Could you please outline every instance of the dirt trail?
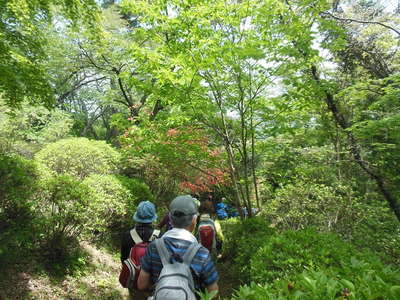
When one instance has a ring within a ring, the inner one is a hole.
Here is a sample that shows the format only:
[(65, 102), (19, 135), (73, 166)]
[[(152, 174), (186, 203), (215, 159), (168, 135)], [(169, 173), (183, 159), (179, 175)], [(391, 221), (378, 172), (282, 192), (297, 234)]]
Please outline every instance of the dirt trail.
[[(44, 272), (35, 270), (36, 262), (29, 260), (15, 265), (5, 271), (6, 275), (1, 277), (0, 282), (0, 300), (93, 300), (97, 299), (102, 300), (118, 300), (127, 299), (128, 294), (126, 289), (121, 288), (118, 281), (118, 276), (120, 269), (120, 262), (118, 258), (113, 256), (106, 252), (102, 251), (87, 243), (82, 243), (81, 246), (88, 254), (89, 262), (89, 268), (82, 274), (71, 276), (56, 280)], [(239, 285), (237, 276), (233, 274), (230, 260), (226, 260), (217, 262), (217, 268), (220, 275), (219, 285), (221, 299), (230, 299), (234, 289), (237, 289)]]
[(237, 275), (232, 272), (233, 267), (231, 266), (231, 262), (228, 260), (226, 260), (221, 262), (221, 261), (217, 262), (217, 269), (220, 275), (220, 279), (218, 283), (219, 285), (219, 294), (222, 300), (223, 299), (230, 299), (235, 289), (238, 289), (240, 283), (238, 278)]
[(86, 243), (80, 245), (89, 255), (89, 268), (82, 274), (72, 276), (68, 276), (58, 281), (42, 272), (35, 272), (35, 262), (29, 261), (17, 264), (6, 270), (7, 276), (1, 278), (0, 283), (0, 300), (26, 300), (30, 299), (41, 300), (92, 300), (96, 299), (119, 300), (127, 298), (127, 290), (120, 287), (118, 280), (118, 276), (120, 268), (120, 263), (118, 259), (107, 253), (98, 249)]

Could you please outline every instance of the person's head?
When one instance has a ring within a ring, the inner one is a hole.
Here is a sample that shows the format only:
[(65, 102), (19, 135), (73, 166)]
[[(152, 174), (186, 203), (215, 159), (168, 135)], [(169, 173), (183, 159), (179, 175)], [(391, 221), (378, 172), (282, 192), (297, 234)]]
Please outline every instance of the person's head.
[(133, 220), (139, 223), (150, 223), (154, 222), (157, 218), (156, 209), (153, 203), (149, 201), (144, 201), (140, 202), (134, 215), (133, 216)]
[(202, 214), (210, 214), (210, 215), (214, 214), (214, 207), (212, 202), (208, 200), (205, 200), (201, 202), (199, 209), (199, 213)]
[(170, 214), (173, 227), (178, 228), (184, 228), (192, 232), (196, 225), (198, 212), (198, 207), (197, 200), (189, 195), (183, 195), (177, 197), (171, 202), (170, 207)]

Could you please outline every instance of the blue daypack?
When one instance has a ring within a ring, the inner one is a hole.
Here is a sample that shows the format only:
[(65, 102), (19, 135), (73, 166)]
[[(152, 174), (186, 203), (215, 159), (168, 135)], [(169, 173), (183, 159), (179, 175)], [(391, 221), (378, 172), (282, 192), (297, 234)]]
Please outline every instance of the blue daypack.
[(228, 215), (226, 211), (224, 210), (226, 209), (217, 209), (216, 212), (216, 214), (219, 219), (223, 219), (228, 218)]

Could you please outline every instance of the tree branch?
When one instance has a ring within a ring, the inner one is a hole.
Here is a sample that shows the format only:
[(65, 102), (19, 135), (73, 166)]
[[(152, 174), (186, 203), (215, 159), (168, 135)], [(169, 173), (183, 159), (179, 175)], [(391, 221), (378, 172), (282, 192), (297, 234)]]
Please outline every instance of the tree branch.
[(329, 16), (337, 20), (347, 22), (352, 22), (364, 24), (373, 24), (382, 26), (393, 31), (399, 35), (400, 37), (400, 31), (389, 25), (385, 24), (381, 22), (375, 21), (366, 21), (349, 18), (344, 18), (336, 16), (329, 12), (321, 12), (321, 15)]

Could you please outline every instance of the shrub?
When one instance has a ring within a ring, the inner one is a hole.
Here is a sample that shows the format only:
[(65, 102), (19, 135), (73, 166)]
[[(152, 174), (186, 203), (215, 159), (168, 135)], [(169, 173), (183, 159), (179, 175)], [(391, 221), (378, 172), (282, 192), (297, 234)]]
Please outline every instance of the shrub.
[(28, 103), (24, 103), (19, 110), (12, 110), (5, 106), (0, 98), (0, 148), (4, 148), (5, 150), (13, 153), (17, 153), (26, 157), (31, 157), (45, 145), (49, 144), (61, 139), (68, 137), (72, 125), (72, 121), (68, 113), (56, 108), (50, 110), (42, 106), (33, 106)]
[(259, 283), (270, 282), (276, 279), (286, 277), (300, 272), (306, 269), (312, 269), (317, 267), (341, 269), (350, 262), (350, 258), (358, 255), (358, 251), (351, 245), (342, 241), (340, 238), (333, 234), (327, 233), (319, 233), (311, 229), (299, 231), (286, 231), (275, 235), (264, 241), (263, 245), (249, 257), (251, 273), (251, 279)]
[(300, 180), (293, 184), (289, 184), (278, 191), (275, 198), (270, 201), (265, 210), (270, 218), (271, 216), (281, 229), (292, 229), (297, 230), (312, 227), (316, 227), (320, 230), (339, 232), (345, 234), (351, 233), (354, 225), (353, 220), (359, 218), (364, 214), (359, 200), (349, 186), (337, 185), (334, 187), (307, 181)]
[(242, 286), (231, 299), (261, 300), (276, 299), (303, 299), (308, 300), (331, 299), (389, 299), (394, 300), (399, 299), (400, 295), (400, 273), (392, 268), (360, 261), (353, 259), (352, 264), (347, 267), (345, 276), (331, 270), (307, 271), (296, 275), (289, 279), (278, 280), (272, 284), (261, 285), (253, 282), (250, 285)]
[(120, 175), (116, 175), (116, 177), (125, 188), (128, 189), (133, 196), (136, 200), (137, 204), (141, 202), (142, 201), (150, 201), (154, 203), (155, 199), (148, 186), (143, 182), (138, 179), (134, 178), (130, 178), (125, 176)]
[(19, 156), (8, 156), (0, 154), (0, 228), (21, 219), (29, 218), (31, 212), (29, 199), (34, 192), (36, 187), (37, 174), (36, 167), (34, 163)]
[(256, 217), (247, 219), (242, 221), (238, 218), (231, 219), (221, 222), (225, 236), (224, 251), (224, 255), (228, 258), (230, 258), (237, 273), (240, 274), (239, 278), (244, 282), (250, 282), (250, 267), (249, 260), (254, 254), (256, 249), (259, 249), (269, 238), (275, 234), (275, 229), (270, 227), (270, 224), (263, 218)]
[(137, 200), (127, 188), (122, 184), (118, 178), (112, 175), (104, 175), (92, 174), (83, 181), (89, 188), (91, 197), (89, 205), (91, 217), (90, 222), (86, 228), (92, 232), (102, 233), (113, 227), (120, 228), (122, 224), (130, 224), (131, 222), (130, 216), (132, 215), (131, 207), (135, 207)]
[(336, 184), (334, 187), (310, 182), (299, 181), (298, 183), (287, 185), (278, 191), (275, 198), (271, 200), (265, 208), (263, 214), (281, 229), (300, 229), (314, 227), (321, 231), (329, 231), (337, 233), (346, 240), (360, 247), (370, 249), (389, 262), (399, 264), (400, 250), (398, 246), (400, 237), (400, 227), (390, 208), (383, 204), (378, 194), (374, 193), (369, 193), (357, 198), (350, 186)]
[[(248, 280), (251, 284), (240, 287), (232, 299), (247, 299), (251, 300), (266, 299), (379, 299), (399, 299), (400, 293), (400, 271), (390, 266), (385, 266), (379, 258), (369, 252), (357, 250), (350, 244), (343, 241), (333, 233), (319, 233), (311, 229), (298, 231), (286, 231), (263, 237), (263, 245), (256, 251), (251, 252), (246, 249), (248, 263), (250, 267)], [(246, 245), (239, 242), (237, 252), (240, 253)], [(240, 276), (246, 277), (247, 273), (240, 273)], [(256, 229), (249, 227), (249, 231)], [(256, 223), (260, 221), (250, 221)], [(245, 259), (240, 259), (242, 263)]]
[(43, 167), (44, 172), (49, 173), (48, 175), (55, 175), (68, 174), (83, 179), (92, 174), (110, 174), (116, 172), (120, 156), (118, 152), (109, 145), (102, 141), (92, 141), (85, 138), (71, 138), (58, 141), (47, 146), (37, 153), (35, 157), (36, 159)]
[(125, 207), (127, 214), (131, 216), (136, 209), (137, 205), (142, 201), (148, 201), (155, 202), (155, 198), (151, 192), (149, 187), (138, 179), (134, 178), (130, 178), (120, 175), (116, 175), (116, 177), (119, 181), (131, 194), (133, 199), (129, 201), (126, 201), (126, 207)]
[(35, 209), (37, 216), (37, 232), (39, 240), (46, 256), (53, 260), (58, 260), (62, 259), (70, 253), (72, 249), (68, 246), (73, 244), (81, 235), (86, 226), (92, 219), (92, 213), (88, 210), (90, 198), (90, 191), (88, 187), (72, 176), (66, 175), (61, 175), (53, 178), (42, 180), (40, 191), (36, 196)]
[(354, 221), (356, 225), (352, 231), (351, 235), (346, 236), (347, 240), (351, 241), (352, 244), (356, 245), (360, 248), (364, 248), (369, 249), (381, 257), (385, 262), (400, 265), (400, 225), (393, 212), (390, 208), (383, 204), (377, 195), (377, 197), (368, 203), (363, 205), (364, 217)]
[(35, 164), (19, 156), (8, 156), (0, 154), (0, 247), (0, 264), (14, 258), (17, 250), (26, 250), (30, 248), (32, 244), (32, 235), (31, 224), (34, 217), (33, 212), (31, 208), (32, 204), (31, 198), (36, 189), (37, 174)]

